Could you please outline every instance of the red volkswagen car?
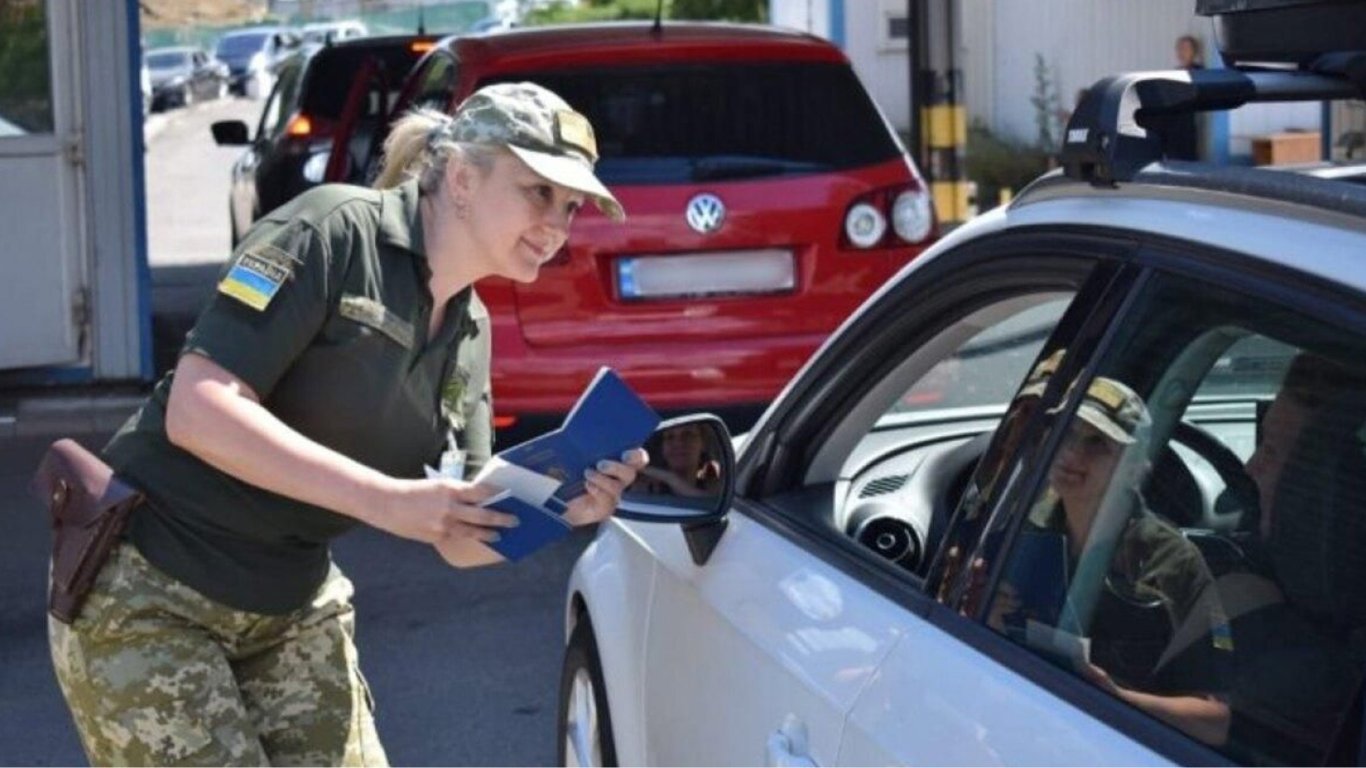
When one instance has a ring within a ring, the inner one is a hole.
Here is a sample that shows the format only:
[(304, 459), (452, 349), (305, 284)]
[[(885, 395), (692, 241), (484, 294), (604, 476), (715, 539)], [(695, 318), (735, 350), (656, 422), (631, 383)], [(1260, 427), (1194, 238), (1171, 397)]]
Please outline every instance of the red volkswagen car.
[[(494, 355), (493, 383), (498, 427), (557, 423), (601, 364), (613, 365), (657, 410), (712, 409), (746, 426), (848, 314), (937, 235), (929, 191), (907, 153), (837, 47), (814, 36), (762, 26), (701, 23), (630, 23), (523, 29), (444, 39), (409, 74), (391, 116), (420, 104), (450, 111), (479, 86), (502, 81), (532, 80), (557, 92), (593, 122), (602, 156), (597, 171), (629, 213), (623, 226), (590, 209), (580, 214), (565, 250), (544, 268), (534, 285), (489, 278), (477, 287), (492, 316)], [(330, 180), (362, 182), (373, 172), (383, 134), (378, 132), (366, 157), (337, 157), (328, 166)]]

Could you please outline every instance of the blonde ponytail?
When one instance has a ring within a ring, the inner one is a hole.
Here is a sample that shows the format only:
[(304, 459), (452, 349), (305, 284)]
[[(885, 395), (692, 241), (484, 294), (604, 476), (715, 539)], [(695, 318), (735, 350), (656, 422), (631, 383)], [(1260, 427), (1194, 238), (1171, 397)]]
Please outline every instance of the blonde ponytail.
[(426, 194), (438, 188), (448, 162), (455, 158), (468, 162), (486, 173), (493, 167), (495, 149), (487, 146), (454, 141), (447, 130), (454, 119), (440, 111), (422, 107), (409, 112), (395, 122), (384, 143), (382, 164), (373, 184), (375, 188), (382, 189), (394, 187), (413, 177), (419, 179), (419, 188)]

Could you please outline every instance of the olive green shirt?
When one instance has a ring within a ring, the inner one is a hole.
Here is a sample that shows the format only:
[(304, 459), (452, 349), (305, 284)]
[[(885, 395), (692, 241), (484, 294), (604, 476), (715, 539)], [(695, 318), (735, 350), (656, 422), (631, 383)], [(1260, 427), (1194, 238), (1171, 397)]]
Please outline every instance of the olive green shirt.
[[(207, 357), (245, 382), (274, 416), (306, 437), (394, 477), (421, 478), (424, 464), (437, 466), (449, 433), (467, 454), (466, 473), (469, 477), (490, 456), (492, 440), (488, 316), (469, 288), (440, 309), (433, 306), (415, 182), (385, 192), (331, 184), (306, 192), (253, 227), (226, 265), (216, 291), (181, 350)], [(351, 518), (260, 489), (212, 467), (168, 441), (163, 421), (174, 373), (170, 373), (105, 448), (104, 456), (120, 475), (146, 492), (150, 501), (133, 515), (128, 536), (150, 563), (211, 598), (237, 609), (269, 614), (286, 613), (305, 604), (325, 578), (329, 564), (328, 541), (356, 524)], [(426, 338), (433, 311), (445, 311), (436, 336)]]
[[(1124, 598), (1115, 597), (1109, 606), (1160, 604), (1168, 633), (1148, 638), (1141, 637), (1138, 626), (1114, 625), (1114, 621), (1129, 618), (1124, 611), (1105, 613), (1106, 602), (1102, 599), (1095, 625), (1091, 627), (1093, 662), (1105, 667), (1107, 658), (1127, 655), (1133, 658), (1148, 656), (1154, 662), (1171, 649), (1167, 645), (1186, 621), (1195, 620), (1201, 628), (1199, 639), (1173, 659), (1166, 659), (1140, 686), (1145, 690), (1161, 692), (1218, 692), (1228, 689), (1229, 654), (1233, 649), (1228, 623), (1211, 575), (1198, 548), (1171, 525), (1145, 508), (1137, 494), (1132, 495), (1130, 513), (1109, 561), (1106, 579), (1108, 588), (1128, 595)], [(1028, 527), (1066, 535), (1065, 513), (1060, 499), (1050, 491), (1032, 508), (1027, 521)], [(1161, 641), (1154, 647), (1140, 648), (1146, 639)], [(1069, 577), (1077, 566), (1075, 553), (1069, 567)], [(1118, 669), (1106, 669), (1115, 676)]]

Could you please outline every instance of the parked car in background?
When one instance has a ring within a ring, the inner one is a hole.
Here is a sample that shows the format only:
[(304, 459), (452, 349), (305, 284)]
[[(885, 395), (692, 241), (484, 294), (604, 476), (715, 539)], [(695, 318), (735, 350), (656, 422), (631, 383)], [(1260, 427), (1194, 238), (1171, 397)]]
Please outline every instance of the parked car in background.
[(230, 77), (228, 65), (214, 58), (201, 48), (192, 46), (158, 48), (150, 50), (145, 54), (145, 62), (148, 68), (152, 94), (151, 109), (162, 110), (178, 106), (187, 106), (198, 100), (222, 98), (228, 94)]
[(303, 25), (300, 29), (300, 35), (304, 43), (323, 44), (331, 42), (339, 42), (359, 37), (366, 37), (369, 33), (368, 29), (362, 22), (355, 20), (343, 20), (341, 21), (316, 22)]
[(145, 55), (140, 60), (140, 68), (139, 79), (142, 107), (142, 114), (145, 119), (150, 114), (152, 105), (153, 93), (151, 78)]
[(1168, 161), (1148, 117), (1280, 101), (1359, 101), (1366, 83), (1365, 4), (1283, 0), (1204, 0), (1222, 9), (1226, 69), (1129, 73), (1090, 87), (1069, 120), (1058, 170), (1036, 181), (1009, 203), (958, 228), (884, 286), (819, 351), (742, 442), (733, 473), (705, 511), (691, 498), (650, 497), (654, 509), (635, 510), (631, 489), (572, 571), (565, 611), (566, 649), (561, 679), (560, 765), (1361, 765), (1365, 749), (1362, 639), (1366, 634), (1366, 163), (1273, 169)]
[(269, 94), (276, 78), (275, 68), (282, 59), (299, 47), (299, 40), (296, 33), (286, 28), (277, 26), (264, 26), (231, 31), (221, 36), (216, 45), (215, 56), (228, 64), (230, 72), (230, 87), (233, 93), (259, 98)]
[(303, 191), (325, 180), (339, 123), (345, 119), (351, 124), (334, 162), (348, 163), (352, 152), (368, 150), (371, 135), (384, 120), (408, 71), (438, 40), (433, 34), (357, 38), (325, 46), (307, 45), (278, 66), (278, 82), (264, 104), (253, 137), (244, 121), (219, 121), (211, 127), (218, 145), (241, 145), (247, 148), (233, 166), (229, 205), (232, 240), (235, 245), (252, 223)]
[[(659, 35), (646, 23), (529, 28), (446, 38), (410, 75), (394, 115), (420, 105), (451, 112), (470, 92), (492, 82), (530, 80), (554, 90), (593, 122), (600, 152), (598, 174), (624, 205), (629, 219), (617, 225), (592, 210), (580, 213), (564, 251), (544, 267), (533, 285), (488, 278), (477, 287), (492, 316), (495, 349), (493, 383), (498, 427), (556, 425), (600, 365), (613, 365), (652, 405), (662, 411), (717, 408), (741, 423), (754, 417), (847, 314), (936, 237), (929, 193), (914, 164), (838, 48), (817, 37), (764, 26), (670, 22)], [(364, 183), (374, 173), (382, 130), (365, 142), (354, 141), (351, 123), (341, 121), (326, 179)]]

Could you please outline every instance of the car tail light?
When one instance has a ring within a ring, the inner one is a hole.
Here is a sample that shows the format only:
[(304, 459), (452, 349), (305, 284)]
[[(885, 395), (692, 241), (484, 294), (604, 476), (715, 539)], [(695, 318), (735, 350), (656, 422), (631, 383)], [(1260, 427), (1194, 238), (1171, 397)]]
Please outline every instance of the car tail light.
[(419, 54), (425, 53), (431, 50), (435, 47), (435, 41), (413, 41), (409, 47), (411, 52)]
[(870, 191), (853, 200), (846, 212), (841, 233), (840, 247), (847, 250), (900, 247), (922, 243), (932, 235), (936, 226), (928, 192), (917, 184), (904, 184)]
[(887, 230), (887, 219), (876, 206), (867, 202), (859, 202), (850, 207), (845, 219), (844, 234), (849, 243), (858, 248), (867, 249), (875, 246), (882, 242)]
[(923, 189), (916, 188), (903, 191), (895, 197), (892, 207), (891, 218), (895, 235), (908, 243), (919, 243), (925, 241), (933, 231), (935, 222), (930, 197)]
[(307, 115), (301, 114), (296, 114), (291, 120), (286, 129), (287, 134), (292, 137), (306, 137), (311, 135), (313, 130), (311, 119)]
[(293, 115), (286, 125), (284, 133), (284, 140), (287, 145), (297, 151), (301, 151), (309, 148), (317, 142), (330, 140), (333, 131), (333, 127), (330, 121), (310, 116), (301, 112)]

